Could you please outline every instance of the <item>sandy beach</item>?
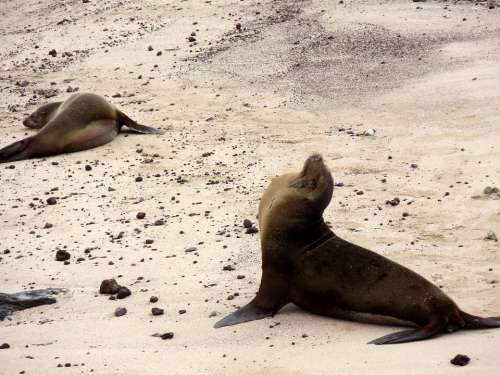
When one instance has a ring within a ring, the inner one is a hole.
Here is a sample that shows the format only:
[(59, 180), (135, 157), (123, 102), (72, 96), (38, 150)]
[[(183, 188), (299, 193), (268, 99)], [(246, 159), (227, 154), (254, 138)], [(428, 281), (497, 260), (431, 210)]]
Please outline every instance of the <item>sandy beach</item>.
[[(500, 329), (461, 331), (422, 342), (384, 346), (366, 345), (369, 341), (399, 328), (351, 322), (313, 315), (290, 304), (272, 318), (214, 330), (213, 323), (254, 297), (261, 275), (259, 233), (247, 234), (242, 222), (247, 218), (255, 223), (259, 197), (273, 176), (300, 169), (305, 159), (315, 151), (322, 154), (338, 186), (324, 216), (338, 235), (409, 267), (442, 288), (464, 311), (481, 316), (500, 316), (500, 242), (484, 239), (490, 230), (500, 236), (500, 196), (484, 194), (485, 187), (500, 187), (500, 3), (490, 10), (486, 2), (274, 0), (190, 0), (178, 1), (98, 0), (32, 1), (0, 0), (0, 113), (0, 148), (35, 132), (22, 126), (21, 120), (45, 102), (65, 100), (74, 92), (92, 92), (103, 96), (141, 123), (163, 129), (162, 135), (143, 135), (124, 132), (105, 146), (81, 152), (0, 165), (0, 293), (46, 288), (67, 288), (54, 304), (17, 312), (0, 322), (0, 342), (11, 346), (0, 351), (0, 375), (27, 374), (87, 374), (120, 375), (175, 374), (301, 375), (310, 374), (500, 374)], [(131, 290), (131, 297), (114, 301), (98, 292), (102, 280), (113, 278)], [(462, 369), (449, 363), (456, 354), (466, 354), (472, 361)], [(72, 254), (68, 264), (54, 260), (56, 252), (63, 249)], [(173, 339), (163, 340), (152, 334), (174, 332)], [(114, 317), (116, 307), (126, 307), (127, 315)], [(153, 317), (151, 307), (163, 308), (166, 314)], [(396, 207), (385, 203), (396, 197), (401, 201)], [(52, 196), (57, 204), (46, 204)]]

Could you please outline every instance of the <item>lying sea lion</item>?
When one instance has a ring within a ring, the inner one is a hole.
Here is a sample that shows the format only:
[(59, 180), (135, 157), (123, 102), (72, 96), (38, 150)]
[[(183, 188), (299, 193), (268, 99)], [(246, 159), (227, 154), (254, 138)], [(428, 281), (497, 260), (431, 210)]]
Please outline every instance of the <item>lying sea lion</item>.
[(385, 322), (384, 318), (417, 328), (398, 332), (370, 341), (375, 344), (393, 344), (426, 339), (443, 332), (450, 332), (463, 328), (487, 328), (500, 327), (500, 317), (482, 318), (470, 315), (460, 310), (454, 302), (437, 287), (416, 273), (376, 253), (341, 239), (330, 230), (323, 220), (323, 212), (331, 201), (333, 190), (333, 180), (330, 172), (319, 155), (313, 155), (307, 159), (301, 172), (286, 174), (274, 179), (264, 193), (260, 202), (258, 216), (260, 228), (262, 256), (262, 275), (260, 287), (256, 296), (250, 303), (214, 324), (216, 328), (242, 323), (274, 315), (287, 303), (292, 302), (304, 309), (318, 314), (359, 321)]
[(88, 93), (81, 93), (73, 95), (64, 102), (54, 102), (42, 106), (32, 114), (23, 120), (23, 124), (30, 128), (41, 129), (37, 134), (16, 142), (10, 145), (0, 149), (0, 163), (10, 162), (32, 158), (40, 157), (84, 150), (99, 146), (107, 143), (114, 139), (123, 125), (136, 132), (147, 134), (157, 134), (161, 132), (157, 129), (138, 124), (100, 96)]

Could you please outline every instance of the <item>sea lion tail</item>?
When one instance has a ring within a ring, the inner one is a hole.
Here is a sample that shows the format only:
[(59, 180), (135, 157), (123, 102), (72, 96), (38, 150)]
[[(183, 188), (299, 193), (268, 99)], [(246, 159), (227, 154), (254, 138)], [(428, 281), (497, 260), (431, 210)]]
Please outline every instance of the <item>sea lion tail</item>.
[(465, 322), (465, 328), (471, 329), (494, 328), (500, 328), (500, 317), (491, 317), (485, 318), (472, 315), (461, 311), (462, 317)]
[(117, 115), (119, 124), (127, 126), (130, 129), (135, 132), (143, 134), (162, 134), (162, 131), (156, 128), (151, 127), (139, 124), (130, 118), (125, 114), (119, 110), (117, 110)]
[(33, 156), (31, 151), (29, 147), (34, 137), (29, 137), (13, 143), (1, 149), (0, 150), (0, 163), (4, 163), (22, 160), (27, 159)]

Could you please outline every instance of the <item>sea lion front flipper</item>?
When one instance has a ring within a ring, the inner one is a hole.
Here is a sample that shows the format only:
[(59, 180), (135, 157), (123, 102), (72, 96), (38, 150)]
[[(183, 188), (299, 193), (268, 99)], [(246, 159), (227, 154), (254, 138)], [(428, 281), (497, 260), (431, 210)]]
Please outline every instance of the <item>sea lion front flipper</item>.
[(263, 271), (260, 287), (256, 297), (248, 304), (217, 322), (213, 327), (216, 328), (238, 324), (250, 321), (262, 319), (266, 317), (273, 316), (286, 304), (290, 301), (289, 296), (289, 286), (286, 278), (268, 271)]
[(120, 110), (117, 110), (117, 114), (119, 123), (126, 126), (131, 130), (138, 133), (145, 134), (162, 134), (162, 131), (156, 128), (151, 127), (139, 124), (130, 118)]
[(33, 137), (29, 137), (13, 143), (1, 149), (0, 150), (0, 163), (4, 163), (17, 161), (21, 160), (28, 159), (33, 156), (29, 146), (31, 144)]
[(266, 317), (273, 316), (276, 311), (274, 310), (267, 310), (262, 308), (257, 305), (254, 298), (254, 300), (248, 304), (236, 311), (228, 315), (222, 319), (217, 322), (214, 326), (214, 328), (220, 328), (226, 326), (234, 325), (250, 321), (262, 319)]
[(403, 343), (424, 340), (429, 338), (439, 333), (444, 331), (448, 323), (448, 319), (442, 319), (440, 317), (430, 321), (426, 326), (413, 330), (405, 330), (386, 335), (371, 341), (367, 344), (374, 344), (378, 345)]

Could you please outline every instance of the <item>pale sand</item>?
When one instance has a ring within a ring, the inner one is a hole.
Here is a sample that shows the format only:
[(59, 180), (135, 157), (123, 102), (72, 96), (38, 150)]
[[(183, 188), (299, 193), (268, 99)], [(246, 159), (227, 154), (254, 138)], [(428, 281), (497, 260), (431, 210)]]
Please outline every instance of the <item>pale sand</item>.
[[(129, 374), (422, 374), (498, 374), (500, 370), (500, 330), (463, 331), (424, 342), (390, 346), (366, 345), (370, 340), (398, 329), (347, 322), (311, 315), (290, 305), (273, 318), (216, 330), (213, 322), (250, 300), (258, 288), (260, 276), (259, 236), (245, 234), (241, 223), (246, 217), (254, 221), (260, 193), (272, 176), (300, 168), (309, 153), (322, 152), (336, 180), (342, 182), (325, 214), (337, 234), (408, 266), (440, 286), (467, 312), (485, 316), (500, 314), (500, 243), (483, 239), (489, 229), (500, 235), (500, 200), (471, 198), (488, 186), (500, 186), (500, 10), (464, 3), (408, 2), (259, 1), (147, 1), (64, 1), (0, 1), (1, 6), (1, 146), (31, 133), (20, 124), (23, 116), (48, 100), (65, 100), (67, 85), (111, 97), (127, 114), (143, 123), (165, 128), (164, 136), (121, 135), (108, 145), (89, 151), (0, 167), (0, 269), (2, 293), (31, 288), (64, 287), (71, 291), (56, 304), (19, 312), (0, 324), (0, 343), (7, 342), (12, 348), (0, 351), (0, 374)], [(96, 292), (102, 279), (114, 277), (134, 293), (126, 300), (110, 301)], [(65, 245), (72, 255), (70, 266), (54, 261), (55, 251)], [(353, 137), (337, 129), (377, 129), (375, 137)], [(448, 363), (458, 353), (470, 355), (471, 363), (461, 370)], [(56, 98), (31, 97), (37, 89), (59, 88)], [(167, 314), (156, 318), (150, 315), (152, 294)], [(172, 331), (176, 337), (165, 341), (150, 335)], [(127, 307), (128, 315), (118, 318), (112, 315), (117, 306)], [(397, 196), (403, 200), (398, 207), (387, 207), (385, 201)], [(148, 157), (135, 152), (141, 147), (146, 154), (160, 154), (150, 163), (143, 163)], [(190, 48), (187, 38), (194, 30), (198, 44)], [(57, 205), (46, 206), (48, 196), (60, 197)], [(147, 214), (141, 222), (134, 217), (140, 210)], [(149, 225), (163, 217), (165, 226)], [(237, 270), (221, 271), (229, 263)], [(26, 88), (15, 84), (28, 79)], [(122, 231), (123, 239), (110, 241)], [(57, 57), (47, 55), (55, 47)], [(185, 253), (193, 245), (199, 251)], [(70, 362), (71, 368), (56, 368)]]

